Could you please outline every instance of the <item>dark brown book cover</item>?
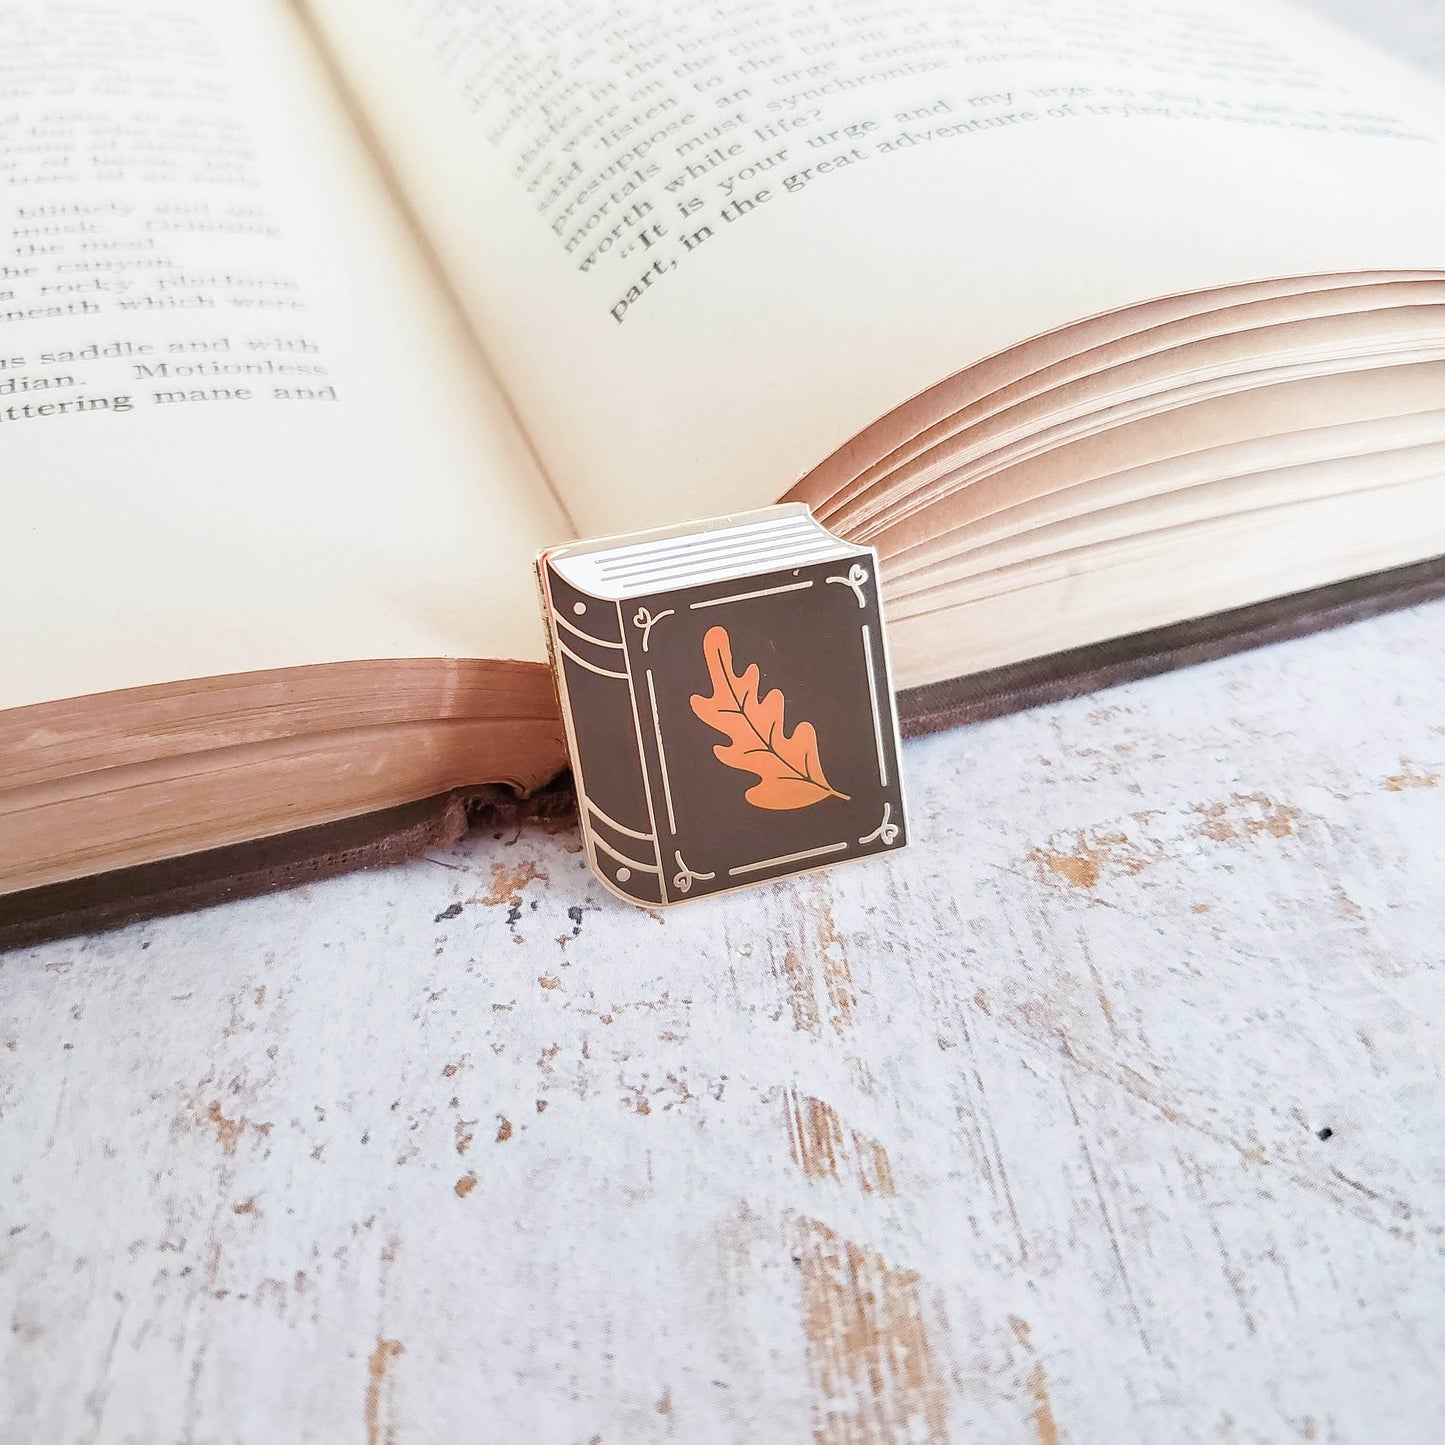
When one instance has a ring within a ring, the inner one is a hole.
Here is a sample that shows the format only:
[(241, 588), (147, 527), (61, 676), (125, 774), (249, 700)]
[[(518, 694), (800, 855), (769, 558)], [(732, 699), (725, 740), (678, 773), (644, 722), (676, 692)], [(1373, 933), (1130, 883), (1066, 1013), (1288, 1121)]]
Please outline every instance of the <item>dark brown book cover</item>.
[[(390, 864), (456, 841), (470, 824), (515, 826), (530, 818), (554, 821), (567, 816), (572, 805), (566, 777), (547, 790), (519, 800), (500, 788), (480, 786), (381, 813), (139, 867), (0, 896), (0, 950), (107, 928), (292, 886), (358, 868)], [(1437, 558), (1278, 599), (899, 694), (898, 709), (904, 735), (912, 736), (1025, 709), (1445, 597), (1445, 558)]]
[[(621, 599), (581, 590), (559, 572), (557, 551), (542, 558), (540, 572), (589, 863), (606, 886), (634, 902), (660, 906), (901, 847), (908, 838), (874, 552), (830, 538), (801, 508), (774, 508), (681, 536), (675, 529), (623, 538), (589, 556), (600, 576), (608, 567), (597, 558), (634, 555), (631, 576), (660, 585), (633, 586)], [(832, 552), (823, 561), (754, 570), (747, 560), (791, 547)], [(703, 576), (725, 570), (718, 557), (738, 557), (728, 574), (689, 585), (671, 578), (697, 574), (690, 547), (704, 559)], [(818, 539), (740, 543), (749, 534), (785, 536), (797, 521)]]

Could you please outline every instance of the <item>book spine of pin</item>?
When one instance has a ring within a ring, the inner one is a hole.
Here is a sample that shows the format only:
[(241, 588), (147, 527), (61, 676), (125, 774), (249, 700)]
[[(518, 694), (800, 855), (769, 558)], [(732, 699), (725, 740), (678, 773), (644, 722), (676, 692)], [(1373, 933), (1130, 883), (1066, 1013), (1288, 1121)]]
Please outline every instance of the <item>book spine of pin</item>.
[(622, 606), (584, 593), (568, 584), (544, 559), (540, 569), (563, 716), (568, 730), (584, 842), (595, 870), (616, 890), (635, 902), (659, 904), (667, 901), (659, 842), (646, 778), (639, 731), (641, 714), (624, 642)]

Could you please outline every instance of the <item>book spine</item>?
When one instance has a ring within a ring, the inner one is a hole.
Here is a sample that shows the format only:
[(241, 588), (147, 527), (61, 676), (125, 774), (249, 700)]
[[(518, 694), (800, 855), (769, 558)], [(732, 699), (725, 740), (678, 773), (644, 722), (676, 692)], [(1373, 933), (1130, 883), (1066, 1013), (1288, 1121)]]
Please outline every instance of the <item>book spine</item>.
[(564, 722), (567, 728), (584, 842), (593, 868), (610, 887), (634, 902), (660, 904), (667, 901), (656, 821), (641, 750), (641, 713), (624, 641), (622, 608), (618, 603), (586, 594), (568, 584), (544, 559), (540, 568)]

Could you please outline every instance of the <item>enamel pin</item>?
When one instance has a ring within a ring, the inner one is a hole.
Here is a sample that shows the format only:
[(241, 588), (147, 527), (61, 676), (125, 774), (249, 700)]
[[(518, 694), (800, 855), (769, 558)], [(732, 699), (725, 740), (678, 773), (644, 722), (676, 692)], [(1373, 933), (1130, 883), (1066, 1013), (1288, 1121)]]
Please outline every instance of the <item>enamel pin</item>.
[(608, 889), (639, 905), (665, 905), (903, 847), (907, 841), (896, 714), (879, 603), (877, 553), (834, 537), (800, 504), (786, 504), (704, 522), (561, 546), (540, 555), (537, 565), (556, 681), (568, 740), (587, 858)]

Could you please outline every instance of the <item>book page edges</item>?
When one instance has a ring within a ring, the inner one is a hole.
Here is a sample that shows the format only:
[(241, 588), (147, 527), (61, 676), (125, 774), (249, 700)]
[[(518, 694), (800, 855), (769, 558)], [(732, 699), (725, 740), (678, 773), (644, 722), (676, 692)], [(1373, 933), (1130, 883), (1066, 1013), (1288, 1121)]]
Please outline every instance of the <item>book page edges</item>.
[(0, 797), (0, 876), (6, 889), (25, 889), (307, 828), (406, 804), (456, 788), (492, 784), (526, 796), (556, 776), (566, 762), (550, 676), (543, 664), (414, 658), (393, 662), (346, 663), (149, 687), (21, 709), (0, 716), (0, 748), (13, 764)]

